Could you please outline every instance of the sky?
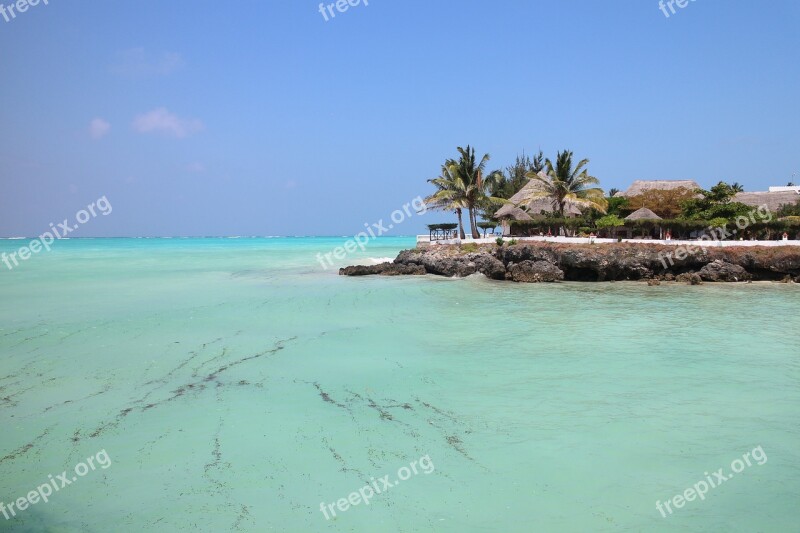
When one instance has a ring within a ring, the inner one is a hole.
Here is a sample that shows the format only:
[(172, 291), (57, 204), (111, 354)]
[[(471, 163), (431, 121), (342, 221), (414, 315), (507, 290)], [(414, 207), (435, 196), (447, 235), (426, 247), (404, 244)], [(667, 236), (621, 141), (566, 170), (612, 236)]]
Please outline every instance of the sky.
[[(800, 4), (792, 0), (693, 0), (666, 16), (656, 0), (404, 0), (374, 0), (323, 16), (318, 0), (169, 1), (43, 0), (0, 25), (0, 237), (37, 236), (104, 196), (114, 211), (84, 224), (70, 236), (97, 236), (352, 235), (433, 190), (427, 180), (437, 176), (442, 163), (467, 143), (491, 155), (490, 170), (510, 165), (518, 153), (543, 151), (551, 158), (565, 148), (590, 161), (589, 169), (605, 189), (625, 189), (635, 179), (693, 179), (707, 187), (721, 180), (741, 183), (749, 191), (800, 179)], [(409, 216), (390, 232), (398, 236), (425, 233), (425, 224), (455, 221), (451, 212)]]

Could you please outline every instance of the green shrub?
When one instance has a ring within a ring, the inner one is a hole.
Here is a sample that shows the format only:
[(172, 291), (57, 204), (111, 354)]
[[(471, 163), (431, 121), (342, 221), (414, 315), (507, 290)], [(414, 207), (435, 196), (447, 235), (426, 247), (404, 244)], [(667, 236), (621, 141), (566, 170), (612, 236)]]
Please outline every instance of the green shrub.
[(496, 240), (496, 244), (499, 246), (503, 246), (505, 241), (504, 240), (502, 237), (498, 237)]
[(601, 229), (616, 227), (625, 226), (625, 221), (619, 217), (615, 215), (608, 215), (597, 220), (596, 223), (597, 227)]

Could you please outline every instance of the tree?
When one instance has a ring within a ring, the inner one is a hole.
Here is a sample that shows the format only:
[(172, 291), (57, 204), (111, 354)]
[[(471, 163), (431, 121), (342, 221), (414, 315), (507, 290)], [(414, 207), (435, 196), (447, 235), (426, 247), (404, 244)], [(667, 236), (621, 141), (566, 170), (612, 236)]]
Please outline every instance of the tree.
[(458, 161), (450, 161), (450, 172), (463, 184), (465, 205), (467, 209), (470, 223), (472, 239), (480, 239), (480, 233), (477, 226), (477, 210), (486, 208), (492, 205), (506, 203), (505, 199), (492, 196), (491, 191), (500, 177), (500, 173), (494, 172), (488, 176), (484, 176), (485, 168), (491, 157), (487, 153), (477, 162), (474, 149), (468, 145), (466, 148), (458, 147), (460, 156)]
[(462, 210), (467, 207), (467, 187), (460, 178), (454, 172), (455, 162), (449, 159), (442, 167), (441, 174), (438, 178), (427, 180), (438, 188), (437, 192), (425, 199), (425, 203), (435, 210), (454, 211), (457, 215), (460, 239), (464, 239), (465, 235), (462, 217)]
[(484, 178), (483, 174), (486, 164), (490, 158), (488, 154), (484, 155), (479, 164), (475, 161), (475, 150), (468, 145), (466, 149), (459, 147), (460, 160), (448, 159), (442, 167), (441, 175), (437, 178), (429, 180), (439, 190), (425, 200), (435, 209), (451, 210), (456, 212), (459, 224), (459, 234), (461, 239), (465, 238), (464, 226), (462, 216), (464, 209), (468, 212), (472, 237), (476, 239), (481, 238), (478, 230), (476, 214), (477, 210), (497, 204), (503, 204), (507, 200), (492, 196), (489, 192), (496, 184), (498, 173), (492, 173)]
[(641, 194), (629, 198), (628, 204), (633, 211), (644, 207), (651, 210), (663, 218), (670, 219), (677, 218), (682, 212), (682, 207), (683, 203), (694, 198), (698, 193), (688, 188), (681, 187), (673, 189), (652, 189), (643, 191)]
[(615, 188), (609, 189), (608, 196), (613, 198), (614, 197), (620, 192), (619, 189)]
[(731, 186), (730, 184), (731, 189), (736, 193), (744, 192), (744, 186), (743, 186), (737, 182), (734, 182)]
[[(495, 183), (490, 191), (490, 196), (498, 198), (509, 199), (530, 182), (529, 173), (538, 173), (544, 170), (545, 166), (543, 153), (541, 149), (533, 159), (523, 153), (517, 156), (514, 164), (505, 168), (503, 171), (495, 171), (497, 178)], [(495, 204), (487, 207), (483, 216), (487, 218), (493, 218), (500, 205)]]
[(526, 174), (534, 169), (534, 162), (527, 156), (523, 153), (521, 156), (517, 156), (514, 165), (508, 167), (503, 171), (494, 171), (499, 173), (499, 177), (491, 191), (492, 196), (503, 198), (510, 198), (524, 187), (530, 181)]
[(790, 204), (782, 205), (778, 211), (777, 215), (780, 217), (800, 216), (800, 199), (796, 204)]
[(622, 216), (624, 212), (630, 212), (629, 205), (629, 199), (625, 197), (615, 196), (611, 196), (606, 199), (608, 204), (606, 211), (607, 214), (612, 215)]
[(734, 186), (721, 181), (709, 190), (699, 189), (693, 192), (701, 198), (692, 198), (682, 202), (682, 218), (692, 220), (710, 220), (720, 218), (730, 220), (740, 215), (745, 215), (752, 211), (751, 207), (738, 202), (733, 202), (733, 198), (737, 193)]
[(545, 166), (545, 159), (542, 150), (539, 150), (538, 154), (535, 157), (532, 163), (531, 171), (538, 174), (540, 172), (544, 171), (546, 167)]
[(550, 159), (546, 159), (546, 173), (544, 177), (531, 172), (528, 177), (539, 185), (538, 189), (528, 194), (522, 203), (527, 203), (535, 199), (546, 198), (551, 200), (554, 212), (563, 220), (566, 207), (568, 202), (584, 208), (592, 208), (602, 213), (606, 212), (608, 204), (600, 188), (591, 186), (599, 184), (599, 180), (589, 174), (585, 167), (590, 163), (588, 159), (581, 160), (573, 169), (573, 152), (566, 150), (558, 153), (555, 166)]
[(608, 215), (601, 218), (596, 221), (597, 228), (602, 229), (619, 227), (625, 225), (625, 221), (621, 218), (616, 215)]

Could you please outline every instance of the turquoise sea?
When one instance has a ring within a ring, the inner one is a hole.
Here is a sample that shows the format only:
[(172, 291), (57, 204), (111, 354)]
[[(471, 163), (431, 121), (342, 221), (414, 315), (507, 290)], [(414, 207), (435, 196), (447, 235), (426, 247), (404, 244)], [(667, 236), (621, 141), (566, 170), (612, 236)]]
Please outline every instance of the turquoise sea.
[[(87, 239), (62, 241), (10, 271), (0, 263), (0, 502), (13, 502), (65, 472), (76, 480), (7, 520), (0, 513), (0, 532), (99, 532), (186, 531), (373, 532), (800, 531), (800, 286), (771, 284), (648, 287), (641, 283), (516, 285), (471, 278), (345, 278), (322, 268), (315, 257), (345, 242), (343, 238), (235, 239)], [(731, 464), (759, 446), (764, 458), (663, 518), (656, 507)], [(384, 238), (339, 263), (343, 265), (389, 257), (415, 244), (412, 238)], [(392, 487), (341, 512), (351, 494), (387, 475)], [(104, 451), (110, 462), (75, 477), (75, 466)], [(13, 252), (26, 242), (3, 240), (0, 252)]]

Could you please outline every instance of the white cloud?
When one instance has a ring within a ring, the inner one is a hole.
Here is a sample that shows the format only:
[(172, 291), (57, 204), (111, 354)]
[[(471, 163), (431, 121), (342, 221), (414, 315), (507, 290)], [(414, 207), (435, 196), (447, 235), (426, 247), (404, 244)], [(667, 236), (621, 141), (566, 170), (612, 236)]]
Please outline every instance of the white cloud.
[(140, 133), (158, 133), (177, 138), (182, 138), (205, 129), (203, 123), (197, 119), (182, 119), (170, 112), (165, 108), (159, 108), (136, 117), (133, 122), (133, 128)]
[(100, 139), (108, 134), (112, 126), (105, 120), (101, 118), (94, 118), (90, 123), (89, 127), (89, 131), (90, 135), (93, 139)]
[(111, 68), (111, 72), (124, 77), (133, 78), (143, 78), (157, 76), (164, 76), (168, 75), (183, 65), (183, 60), (180, 54), (172, 52), (164, 52), (159, 56), (154, 58), (147, 55), (144, 48), (139, 47), (126, 50), (118, 53), (115, 63)]

